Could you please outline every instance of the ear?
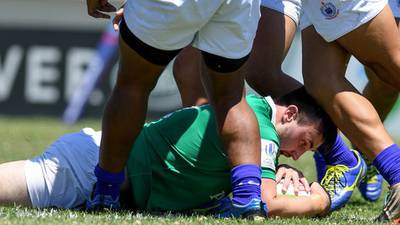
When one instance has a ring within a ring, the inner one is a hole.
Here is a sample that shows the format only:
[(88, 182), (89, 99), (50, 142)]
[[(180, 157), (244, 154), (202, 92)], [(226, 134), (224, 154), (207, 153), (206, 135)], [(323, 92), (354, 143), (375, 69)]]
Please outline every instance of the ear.
[(284, 122), (291, 122), (296, 120), (298, 115), (298, 107), (294, 105), (288, 105), (284, 113), (283, 120), (284, 118)]

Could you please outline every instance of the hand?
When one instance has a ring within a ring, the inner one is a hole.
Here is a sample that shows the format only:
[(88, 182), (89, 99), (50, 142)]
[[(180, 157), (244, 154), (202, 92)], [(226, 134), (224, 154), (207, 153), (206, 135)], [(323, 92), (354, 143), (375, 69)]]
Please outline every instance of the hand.
[[(310, 189), (311, 190), (308, 182), (301, 171), (297, 170), (297, 169), (285, 164), (282, 164), (278, 166), (278, 170), (276, 174), (276, 180), (277, 184), (280, 180), (284, 179), (283, 188), (282, 186), (282, 191), (285, 192), (287, 191), (290, 183), (293, 183), (293, 186), (295, 194), (298, 195), (299, 191), (303, 191), (303, 187), (305, 192), (310, 192)], [(299, 189), (302, 188), (302, 190)]]
[(116, 10), (117, 9), (106, 0), (87, 0), (87, 6), (88, 14), (93, 17), (98, 18), (106, 18), (106, 19), (110, 18), (110, 16), (102, 12), (115, 12)]
[(114, 18), (113, 21), (113, 27), (115, 31), (119, 31), (119, 25), (123, 17), (123, 13), (124, 9), (122, 8), (121, 7), (118, 11), (117, 10)]

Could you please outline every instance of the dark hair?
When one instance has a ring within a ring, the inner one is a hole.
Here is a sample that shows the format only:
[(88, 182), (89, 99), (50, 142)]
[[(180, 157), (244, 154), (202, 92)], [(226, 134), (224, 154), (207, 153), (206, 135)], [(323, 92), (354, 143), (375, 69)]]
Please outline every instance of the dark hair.
[(304, 87), (301, 87), (287, 94), (276, 99), (275, 102), (280, 105), (287, 106), (292, 105), (296, 105), (299, 111), (297, 120), (299, 124), (307, 125), (314, 124), (319, 122), (319, 130), (322, 134), (324, 142), (324, 145), (331, 145), (335, 141), (337, 134), (337, 129), (335, 125), (329, 116), (310, 95), (309, 95)]

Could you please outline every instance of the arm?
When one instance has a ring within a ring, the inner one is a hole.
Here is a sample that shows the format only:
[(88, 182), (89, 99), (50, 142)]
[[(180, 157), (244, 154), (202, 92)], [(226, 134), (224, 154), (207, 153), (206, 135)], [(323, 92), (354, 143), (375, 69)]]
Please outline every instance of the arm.
[(275, 180), (263, 178), (261, 188), (263, 201), (267, 203), (267, 206), (269, 211), (268, 215), (271, 217), (277, 216), (284, 217), (301, 216), (299, 217), (310, 216), (324, 215), (329, 209), (330, 204), (330, 200), (328, 196), (321, 186), (317, 183), (313, 183), (311, 186), (311, 196), (294, 196), (276, 195), (276, 184)]

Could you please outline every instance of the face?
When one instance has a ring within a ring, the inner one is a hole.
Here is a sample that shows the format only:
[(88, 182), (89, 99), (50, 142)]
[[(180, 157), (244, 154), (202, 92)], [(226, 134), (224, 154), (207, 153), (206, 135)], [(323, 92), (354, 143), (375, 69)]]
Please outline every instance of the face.
[(322, 144), (323, 140), (322, 135), (317, 129), (316, 125), (298, 125), (296, 120), (286, 125), (284, 131), (280, 136), (281, 143), (280, 148), (280, 153), (287, 157), (291, 157), (295, 160), (299, 159), (301, 155), (302, 155), (307, 151), (314, 150)]
[(322, 144), (323, 140), (322, 134), (319, 132), (318, 128), (319, 122), (314, 123), (305, 125), (306, 124), (301, 124), (301, 125), (297, 123), (297, 107), (293, 109), (289, 107), (287, 112), (284, 113), (282, 120), (277, 126), (277, 131), (279, 135), (281, 144), (280, 147), (280, 153), (287, 157), (291, 157), (295, 160), (299, 159), (305, 152), (310, 150), (314, 150)]

